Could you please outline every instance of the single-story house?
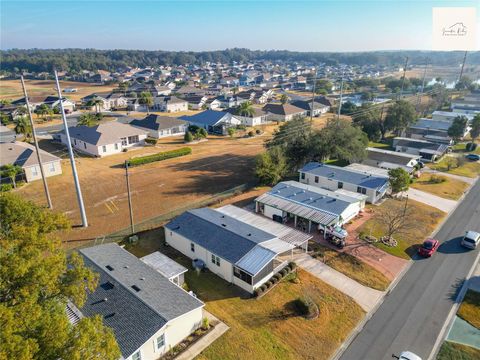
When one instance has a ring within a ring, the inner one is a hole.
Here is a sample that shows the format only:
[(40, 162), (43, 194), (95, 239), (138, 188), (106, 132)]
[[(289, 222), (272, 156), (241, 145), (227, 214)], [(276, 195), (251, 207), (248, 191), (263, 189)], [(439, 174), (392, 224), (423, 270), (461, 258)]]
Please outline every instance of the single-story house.
[(131, 360), (156, 360), (186, 338), (201, 326), (203, 318), (203, 310), (204, 304), (198, 299), (170, 281), (154, 269), (115, 243), (110, 243), (79, 250), (86, 265), (99, 275), (99, 285), (93, 293), (88, 293), (86, 302), (82, 308), (78, 308), (70, 302), (67, 306), (67, 312), (72, 323), (78, 322), (82, 317), (101, 316), (105, 325), (113, 330), (122, 355), (122, 359)]
[[(38, 106), (44, 104), (53, 109), (60, 106), (60, 100), (58, 96), (48, 95), (50, 96), (29, 96), (28, 98), (30, 107), (33, 112)], [(67, 112), (71, 112), (75, 111), (76, 107), (75, 102), (64, 97), (62, 97), (62, 103), (64, 108)], [(26, 106), (25, 97), (12, 101), (11, 105), (18, 107), (19, 106)]]
[(312, 162), (305, 165), (300, 171), (299, 182), (334, 191), (340, 189), (344, 189), (356, 193), (367, 195), (367, 202), (374, 203), (378, 202), (386, 193), (389, 187), (389, 182), (388, 177), (384, 177), (365, 172), (356, 171), (351, 169), (315, 162)]
[(474, 115), (478, 113), (480, 113), (480, 100), (474, 99), (465, 100), (459, 99), (454, 99), (456, 100), (452, 100), (451, 107), (452, 111), (461, 114), (469, 114)]
[(448, 121), (453, 124), (453, 120), (457, 117), (460, 116), (464, 116), (468, 119), (469, 123), (474, 118), (474, 114), (460, 114), (456, 112), (442, 111), (434, 111), (432, 114), (432, 120), (447, 121)]
[(209, 208), (202, 208), (187, 211), (177, 217), (165, 226), (165, 237), (166, 243), (190, 258), (196, 260), (201, 260), (209, 270), (225, 280), (251, 293), (271, 278), (273, 274), (285, 266), (291, 257), (295, 244), (282, 240), (278, 236), (242, 221), (224, 212)]
[(263, 111), (264, 111), (270, 114), (269, 116), (271, 120), (282, 121), (289, 121), (298, 116), (305, 116), (307, 113), (307, 111), (303, 109), (287, 103), (285, 104), (278, 104), (270, 103), (263, 106)]
[(448, 145), (444, 144), (435, 143), (425, 140), (415, 139), (400, 137), (395, 137), (393, 140), (393, 146), (397, 152), (408, 153), (408, 154), (417, 155), (421, 156), (421, 159), (425, 161), (434, 162), (441, 158), (448, 150)]
[[(20, 166), (23, 170), (25, 181), (29, 182), (41, 179), (41, 175), (35, 147), (33, 145), (23, 142), (11, 142), (9, 143), (0, 143), (0, 167), (11, 164)], [(43, 150), (40, 150), (42, 165), (45, 176), (48, 177), (62, 174), (61, 159)]]
[(208, 98), (207, 96), (199, 95), (187, 95), (182, 97), (182, 99), (188, 102), (188, 107), (189, 107), (194, 110), (200, 110), (205, 105)]
[(149, 136), (157, 139), (170, 136), (183, 136), (187, 130), (188, 126), (187, 122), (173, 117), (151, 114), (142, 119), (138, 119), (132, 120), (129, 124), (133, 126), (141, 129), (147, 131)]
[(210, 110), (206, 110), (197, 114), (189, 116), (183, 116), (179, 118), (185, 121), (192, 125), (194, 125), (205, 129), (210, 133), (225, 135), (227, 134), (227, 128), (242, 124), (241, 123), (237, 116), (227, 112)]
[[(389, 170), (384, 168), (381, 168), (365, 164), (366, 163), (352, 163), (346, 166), (345, 167), (345, 168), (355, 170), (355, 171), (371, 173), (373, 175), (384, 177), (388, 177), (389, 175), (388, 174)], [(348, 191), (350, 194), (354, 194), (352, 192)]]
[[(422, 118), (417, 120), (417, 122), (411, 125), (406, 129), (405, 133), (406, 137), (414, 139), (422, 139), (427, 140), (433, 142), (451, 145), (453, 144), (453, 140), (448, 134), (448, 130), (451, 126), (452, 122), (448, 121)], [(467, 135), (470, 129), (468, 126), (465, 126), (463, 137)]]
[[(316, 117), (326, 113), (329, 111), (329, 106), (323, 104), (314, 100), (312, 104), (312, 101), (304, 100), (295, 100), (291, 102), (292, 105), (307, 111), (307, 115), (310, 116), (314, 116)], [(313, 115), (311, 115), (312, 113), (312, 106), (313, 104)]]
[(188, 110), (188, 102), (182, 99), (178, 98), (174, 96), (161, 96), (154, 98), (154, 104), (153, 109), (158, 110), (162, 112), (179, 112)]
[[(122, 152), (124, 149), (136, 146), (140, 146), (144, 145), (148, 132), (127, 124), (123, 124), (115, 121), (104, 123), (93, 127), (83, 126), (69, 127), (69, 132), (73, 148), (79, 151), (98, 157), (102, 157)], [(67, 139), (63, 132), (60, 136), (61, 143), (67, 144)]]
[(323, 230), (329, 226), (340, 226), (347, 222), (351, 219), (358, 215), (365, 205), (366, 197), (350, 196), (332, 191), (304, 184), (294, 181), (286, 181), (278, 184), (266, 193), (261, 195), (255, 199), (255, 211), (271, 219), (281, 223), (292, 224), (295, 228), (299, 228), (309, 233), (314, 229)]
[(115, 92), (104, 92), (100, 93), (94, 93), (82, 98), (81, 101), (85, 104), (92, 100), (101, 100), (103, 104), (96, 106), (91, 107), (93, 110), (100, 109), (100, 111), (110, 111), (114, 109), (125, 108), (128, 106), (128, 99), (123, 93)]
[(414, 168), (420, 160), (421, 156), (419, 155), (415, 155), (377, 148), (367, 147), (367, 157), (361, 162), (364, 164), (388, 170), (396, 168), (402, 168), (411, 174), (413, 172)]
[(182, 286), (184, 283), (184, 274), (189, 270), (167, 256), (158, 251), (152, 253), (141, 258), (142, 261), (153, 268), (157, 271), (163, 276), (178, 286)]
[(249, 126), (256, 126), (268, 123), (269, 121), (268, 116), (270, 115), (261, 109), (253, 107), (253, 111), (254, 109), (254, 113), (252, 116), (242, 115), (238, 115), (237, 112), (238, 108), (230, 108), (225, 110), (225, 111), (230, 113), (240, 120), (242, 125)]

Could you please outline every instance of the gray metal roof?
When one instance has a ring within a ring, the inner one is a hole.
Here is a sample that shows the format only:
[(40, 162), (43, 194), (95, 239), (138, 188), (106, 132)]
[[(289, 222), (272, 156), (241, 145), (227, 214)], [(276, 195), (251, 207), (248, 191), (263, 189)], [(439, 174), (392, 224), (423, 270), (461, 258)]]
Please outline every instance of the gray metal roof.
[[(200, 307), (204, 307), (204, 304), (174, 284), (137, 258), (116, 244), (112, 243), (79, 250), (86, 264), (100, 275), (99, 287), (92, 293), (88, 295), (87, 300), (81, 311), (86, 316), (92, 316), (98, 314), (103, 316), (105, 324), (113, 329), (123, 357), (127, 358), (150, 338), (169, 321)], [(140, 290), (136, 291), (132, 286), (136, 286)]]
[(273, 260), (277, 254), (271, 250), (265, 248), (260, 245), (257, 245), (235, 264), (236, 266), (253, 275), (257, 274), (260, 270), (264, 268), (267, 264)]
[(141, 258), (142, 261), (157, 271), (166, 278), (170, 279), (188, 271), (188, 269), (171, 259), (167, 256), (158, 251), (152, 253)]
[(202, 208), (185, 212), (166, 225), (165, 228), (175, 232), (195, 243), (203, 247), (220, 257), (232, 263), (237, 262), (259, 243), (275, 238), (275, 236), (238, 220), (222, 213), (209, 208)]
[(299, 171), (301, 172), (308, 173), (325, 178), (342, 182), (352, 184), (366, 188), (375, 189), (383, 188), (388, 182), (388, 178), (379, 176), (376, 176), (369, 173), (356, 171), (354, 170), (326, 164), (313, 162), (307, 164)]
[(162, 116), (154, 114), (151, 114), (142, 119), (136, 119), (132, 120), (129, 124), (133, 126), (138, 127), (154, 130), (162, 130), (180, 126), (188, 124), (186, 121), (178, 119), (174, 117)]
[(433, 130), (448, 131), (453, 122), (440, 120), (435, 120), (423, 118), (419, 118), (416, 123), (410, 125), (410, 128), (417, 129), (428, 129)]
[[(279, 239), (293, 246), (300, 246), (313, 237), (310, 235), (274, 221), (265, 217), (246, 210), (232, 205), (226, 205), (216, 210), (238, 219), (241, 221), (275, 235)], [(265, 247), (267, 242), (261, 244)]]

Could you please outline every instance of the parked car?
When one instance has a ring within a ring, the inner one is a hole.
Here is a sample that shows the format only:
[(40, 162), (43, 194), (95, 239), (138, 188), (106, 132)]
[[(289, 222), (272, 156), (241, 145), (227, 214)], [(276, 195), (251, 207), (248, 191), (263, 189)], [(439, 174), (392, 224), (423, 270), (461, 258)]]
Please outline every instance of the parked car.
[(439, 247), (440, 243), (438, 240), (429, 238), (427, 238), (419, 248), (418, 251), (419, 255), (423, 256), (424, 257), (431, 257)]
[(473, 161), (479, 161), (480, 159), (480, 155), (474, 154), (469, 154), (465, 155), (466, 158)]
[(479, 245), (480, 241), (480, 233), (473, 231), (467, 231), (461, 242), (461, 245), (465, 247), (470, 249), (474, 249)]
[(422, 360), (421, 357), (420, 357), (412, 352), (408, 351), (404, 351), (398, 356), (397, 356), (394, 354), (392, 354), (392, 357), (401, 360)]

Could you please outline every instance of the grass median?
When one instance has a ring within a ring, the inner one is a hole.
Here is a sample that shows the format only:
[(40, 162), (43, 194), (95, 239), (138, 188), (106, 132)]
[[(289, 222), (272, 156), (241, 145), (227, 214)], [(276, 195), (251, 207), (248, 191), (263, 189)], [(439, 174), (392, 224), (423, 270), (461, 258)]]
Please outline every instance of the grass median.
[(457, 313), (457, 315), (470, 324), (480, 330), (480, 293), (469, 289), (467, 292)]
[(415, 182), (411, 184), (411, 187), (443, 198), (454, 200), (458, 200), (463, 194), (467, 189), (469, 185), (465, 182), (459, 180), (436, 174), (428, 174), (424, 173)]

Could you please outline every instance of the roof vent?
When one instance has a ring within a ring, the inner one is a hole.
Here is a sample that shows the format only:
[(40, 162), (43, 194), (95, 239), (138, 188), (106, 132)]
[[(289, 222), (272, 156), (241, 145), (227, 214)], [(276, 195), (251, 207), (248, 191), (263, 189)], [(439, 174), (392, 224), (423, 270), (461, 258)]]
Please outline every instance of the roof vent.
[(103, 301), (106, 302), (107, 302), (108, 298), (104, 298)]
[(134, 285), (131, 286), (132, 288), (133, 289), (137, 292), (141, 291), (141, 290), (138, 286)]
[(109, 271), (113, 271), (114, 269), (112, 266), (108, 265), (106, 265), (106, 267)]
[(130, 267), (127, 265), (125, 265), (124, 268), (127, 269)]
[(222, 227), (226, 227), (227, 225), (222, 223), (222, 225), (221, 223)]
[(143, 277), (141, 277), (140, 280), (144, 281), (146, 279)]
[(248, 232), (247, 236), (251, 236), (253, 234), (249, 233)]
[(108, 314), (104, 316), (104, 319), (107, 319), (112, 317), (117, 313), (114, 312), (109, 314)]

